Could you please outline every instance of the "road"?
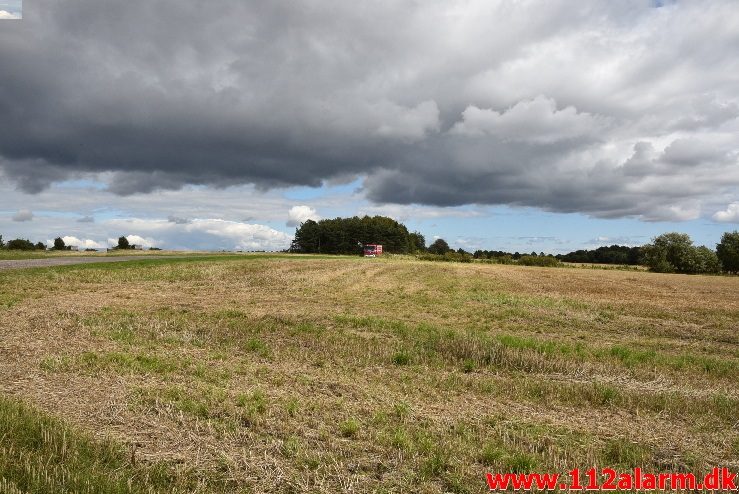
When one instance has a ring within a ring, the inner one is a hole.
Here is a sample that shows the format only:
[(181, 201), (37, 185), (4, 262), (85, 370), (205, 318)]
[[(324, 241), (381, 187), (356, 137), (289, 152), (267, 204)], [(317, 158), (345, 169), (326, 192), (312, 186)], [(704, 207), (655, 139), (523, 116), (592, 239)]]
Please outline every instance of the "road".
[(43, 259), (0, 260), (0, 270), (17, 269), (39, 267), (47, 267), (82, 264), (119, 262), (134, 260), (154, 259), (152, 258), (160, 259), (164, 256), (151, 257), (143, 256), (117, 256), (115, 257), (59, 257)]

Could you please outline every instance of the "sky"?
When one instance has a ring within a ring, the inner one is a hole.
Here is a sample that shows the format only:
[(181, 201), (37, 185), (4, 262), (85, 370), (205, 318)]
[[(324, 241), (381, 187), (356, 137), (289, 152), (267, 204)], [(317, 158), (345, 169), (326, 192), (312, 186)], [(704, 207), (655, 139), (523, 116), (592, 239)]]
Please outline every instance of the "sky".
[(9, 20), (22, 19), (22, 0), (0, 0), (0, 20)]
[[(37, 0), (26, 3), (21, 21), (0, 23), (0, 235), (49, 242), (58, 235), (81, 247), (103, 248), (122, 234), (141, 245), (175, 249), (276, 250), (287, 248), (296, 227), (304, 220), (368, 214), (388, 215), (423, 233), (429, 243), (440, 236), (456, 248), (558, 253), (610, 244), (640, 245), (664, 231), (688, 232), (698, 244), (715, 245), (723, 232), (739, 228), (739, 11), (734, 0), (671, 1), (455, 0), (354, 2), (315, 0), (309, 2), (217, 0), (208, 3), (150, 0), (64, 2)], [(20, 1), (0, 0), (0, 11), (19, 17)]]

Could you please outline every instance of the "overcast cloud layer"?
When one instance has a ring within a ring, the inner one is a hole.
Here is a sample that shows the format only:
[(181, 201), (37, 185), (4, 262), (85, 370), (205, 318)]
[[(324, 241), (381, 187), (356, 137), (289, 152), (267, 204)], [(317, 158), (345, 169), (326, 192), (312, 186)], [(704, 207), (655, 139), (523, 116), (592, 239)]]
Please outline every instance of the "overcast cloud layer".
[[(486, 0), (358, 3), (341, 1), (283, 2), (212, 1), (204, 4), (177, 0), (73, 1), (37, 0), (24, 4), (23, 21), (4, 23), (0, 29), (0, 167), (6, 178), (26, 192), (39, 193), (54, 182), (93, 174), (115, 194), (125, 195), (199, 184), (220, 187), (249, 183), (265, 188), (347, 181), (364, 176), (364, 196), (377, 203), (434, 205), (495, 204), (531, 206), (557, 212), (580, 212), (599, 217), (636, 217), (647, 220), (687, 220), (701, 216), (727, 222), (739, 222), (739, 10), (735, 1), (683, 1), (662, 6), (646, 0), (572, 2), (568, 0), (501, 2)], [(228, 231), (234, 225), (171, 218), (166, 228)], [(300, 208), (290, 212), (290, 226), (317, 213)]]

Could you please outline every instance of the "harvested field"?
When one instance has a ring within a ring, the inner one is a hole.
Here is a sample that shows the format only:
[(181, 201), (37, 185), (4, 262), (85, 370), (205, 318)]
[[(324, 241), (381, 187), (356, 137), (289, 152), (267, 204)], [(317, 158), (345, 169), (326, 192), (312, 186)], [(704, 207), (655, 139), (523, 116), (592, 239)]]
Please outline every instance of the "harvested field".
[(20, 269), (38, 267), (49, 267), (70, 265), (117, 262), (135, 260), (139, 260), (141, 256), (98, 256), (96, 257), (68, 256), (60, 257), (36, 258), (5, 260), (0, 259), (0, 270), (15, 269)]
[(739, 277), (660, 275), (647, 272), (419, 262), (406, 259), (252, 255), (134, 261), (0, 272), (0, 450), (0, 492), (101, 492), (169, 492), (486, 492), (485, 471), (566, 471), (574, 467), (607, 466), (700, 472), (716, 465), (739, 468)]

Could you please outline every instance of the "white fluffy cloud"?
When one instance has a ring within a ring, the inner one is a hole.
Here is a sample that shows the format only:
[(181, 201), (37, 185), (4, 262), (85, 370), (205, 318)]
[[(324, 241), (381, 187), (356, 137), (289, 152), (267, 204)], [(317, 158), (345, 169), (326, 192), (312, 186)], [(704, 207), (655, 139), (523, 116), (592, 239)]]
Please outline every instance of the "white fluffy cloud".
[(19, 19), (22, 18), (18, 15), (4, 10), (0, 10), (0, 20), (6, 19), (5, 20)]
[(713, 219), (720, 222), (739, 223), (739, 201), (728, 205), (726, 210), (718, 211), (713, 215)]
[[(164, 219), (128, 219), (126, 220), (109, 220), (105, 225), (119, 230), (129, 232), (125, 235), (131, 244), (141, 245), (145, 247), (180, 248), (186, 247), (210, 250), (216, 249), (235, 250), (282, 250), (288, 248), (293, 237), (264, 225), (218, 219), (193, 219), (186, 223), (177, 223)], [(113, 245), (117, 244), (117, 239), (110, 238), (109, 243)]]
[[(66, 246), (72, 246), (77, 247), (80, 249), (102, 249), (106, 247), (106, 245), (102, 243), (95, 241), (91, 239), (80, 239), (74, 236), (65, 236), (61, 237), (64, 242)], [(52, 246), (54, 242), (52, 239), (47, 240), (47, 245)]]
[(191, 232), (200, 232), (230, 240), (236, 249), (247, 250), (281, 250), (287, 248), (292, 238), (286, 234), (275, 230), (265, 225), (252, 224), (216, 219), (197, 219), (187, 226), (187, 230)]
[[(144, 248), (159, 247), (161, 244), (161, 242), (157, 240), (150, 237), (143, 237), (139, 235), (132, 234), (124, 235), (128, 241), (130, 245), (140, 246)], [(108, 245), (111, 247), (118, 245), (118, 238), (108, 238)]]
[(12, 220), (15, 222), (25, 222), (32, 221), (34, 217), (33, 212), (27, 209), (22, 209), (13, 215)]
[(295, 227), (308, 220), (312, 220), (317, 221), (321, 219), (314, 208), (306, 205), (297, 205), (290, 208), (288, 215), (287, 226), (291, 227)]
[(462, 113), (462, 121), (456, 123), (451, 130), (452, 134), (479, 136), (486, 135), (496, 136), (504, 140), (529, 142), (548, 143), (569, 139), (592, 137), (604, 128), (606, 123), (604, 118), (598, 118), (588, 113), (578, 112), (575, 107), (569, 106), (558, 110), (554, 99), (540, 95), (533, 99), (521, 101), (501, 113), (491, 109), (482, 109), (473, 105), (466, 108)]

